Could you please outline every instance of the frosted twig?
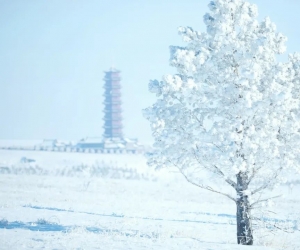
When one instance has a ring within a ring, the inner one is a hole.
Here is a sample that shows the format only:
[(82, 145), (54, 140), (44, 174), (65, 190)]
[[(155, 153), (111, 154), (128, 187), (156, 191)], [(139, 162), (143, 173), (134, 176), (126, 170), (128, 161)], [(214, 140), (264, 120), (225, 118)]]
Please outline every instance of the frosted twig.
[(178, 169), (180, 172), (185, 178), (188, 182), (194, 185), (203, 189), (205, 189), (212, 192), (220, 194), (227, 197), (228, 198), (234, 201), (235, 203), (236, 201), (236, 199), (231, 196), (230, 195), (219, 191), (212, 188), (213, 187), (203, 185), (203, 184), (196, 183), (190, 180), (186, 174), (177, 166), (174, 164)]
[(269, 200), (281, 197), (283, 195), (278, 195), (276, 196), (270, 197), (265, 199), (259, 200), (251, 204), (250, 206), (252, 209), (254, 205), (262, 202), (269, 201)]

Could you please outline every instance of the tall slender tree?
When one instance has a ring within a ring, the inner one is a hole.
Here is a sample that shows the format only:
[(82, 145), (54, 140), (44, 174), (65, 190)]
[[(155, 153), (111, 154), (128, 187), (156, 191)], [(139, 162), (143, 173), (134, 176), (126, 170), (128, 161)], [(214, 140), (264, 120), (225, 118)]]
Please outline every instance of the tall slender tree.
[[(256, 6), (243, 0), (214, 0), (209, 3), (210, 12), (203, 16), (207, 28), (206, 32), (198, 32), (189, 27), (180, 27), (179, 31), (187, 45), (183, 47), (171, 46), (170, 64), (177, 69), (177, 74), (164, 76), (161, 81), (154, 80), (149, 82), (149, 90), (157, 96), (156, 103), (144, 110), (144, 116), (150, 121), (155, 141), (155, 152), (149, 155), (149, 164), (158, 168), (165, 167), (176, 167), (189, 182), (199, 187), (225, 196), (236, 203), (237, 239), (238, 244), (253, 245), (253, 237), (251, 211), (257, 203), (273, 198), (261, 198), (261, 193), (281, 180), (283, 171), (292, 168), (299, 170), (299, 149), (300, 123), (299, 108), (300, 56), (296, 54), (290, 55), (286, 62), (278, 62), (278, 55), (285, 52), (286, 37), (276, 31), (276, 26), (267, 17), (261, 22), (257, 21), (258, 11)], [(201, 183), (199, 176), (195, 174), (200, 169), (213, 174), (212, 185)], [(236, 195), (224, 192), (218, 185), (222, 181), (232, 187)]]

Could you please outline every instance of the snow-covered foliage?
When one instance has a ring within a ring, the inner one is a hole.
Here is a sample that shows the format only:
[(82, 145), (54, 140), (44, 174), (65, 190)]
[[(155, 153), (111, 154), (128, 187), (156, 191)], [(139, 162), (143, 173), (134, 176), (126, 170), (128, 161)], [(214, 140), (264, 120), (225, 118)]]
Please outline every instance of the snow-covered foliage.
[[(161, 81), (153, 80), (149, 85), (150, 92), (155, 93), (158, 99), (155, 104), (144, 110), (144, 116), (150, 121), (155, 141), (155, 152), (149, 156), (149, 164), (158, 168), (175, 167), (190, 181), (207, 189), (211, 188), (200, 183), (196, 171), (207, 170), (215, 177), (222, 179), (237, 190), (235, 179), (238, 174), (242, 174), (246, 184), (243, 191), (246, 197), (262, 192), (266, 187), (271, 187), (282, 179), (280, 172), (292, 169), (299, 171), (299, 143), (300, 115), (299, 110), (300, 54), (289, 55), (287, 62), (278, 62), (278, 55), (285, 53), (287, 37), (276, 31), (276, 26), (267, 17), (260, 23), (257, 18), (258, 12), (257, 6), (241, 0), (216, 0), (209, 3), (210, 12), (203, 16), (207, 28), (206, 32), (198, 32), (189, 27), (179, 27), (179, 33), (187, 44), (186, 47), (171, 46), (170, 64), (177, 69), (177, 74), (164, 76)], [(255, 179), (259, 185), (251, 185)], [(237, 198), (229, 196), (234, 200)]]

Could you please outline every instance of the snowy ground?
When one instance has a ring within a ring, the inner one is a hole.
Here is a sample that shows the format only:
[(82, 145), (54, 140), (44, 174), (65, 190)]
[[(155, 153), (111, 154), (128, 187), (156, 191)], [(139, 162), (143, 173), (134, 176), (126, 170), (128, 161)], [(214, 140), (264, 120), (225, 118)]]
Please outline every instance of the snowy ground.
[[(230, 200), (201, 190), (182, 180), (173, 173), (158, 174), (147, 168), (144, 157), (135, 155), (106, 155), (67, 153), (0, 150), (0, 249), (125, 249), (164, 249), (236, 250), (250, 248), (236, 245), (235, 205)], [(297, 197), (300, 187), (296, 184), (293, 188), (286, 186), (279, 188), (286, 196), (278, 201), (279, 205), (271, 210), (275, 212), (271, 217), (263, 216), (267, 221), (291, 224), (293, 233), (287, 233), (265, 229), (255, 231), (256, 245), (251, 249), (300, 249), (298, 225), (298, 215), (300, 215), (300, 197)], [(36, 161), (29, 163), (19, 163), (22, 156)]]

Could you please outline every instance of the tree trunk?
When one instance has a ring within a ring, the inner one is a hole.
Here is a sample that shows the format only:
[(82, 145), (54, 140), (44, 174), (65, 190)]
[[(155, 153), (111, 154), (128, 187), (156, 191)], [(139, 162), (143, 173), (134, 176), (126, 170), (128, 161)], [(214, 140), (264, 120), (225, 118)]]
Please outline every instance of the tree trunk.
[(248, 196), (244, 194), (244, 191), (248, 189), (248, 178), (246, 174), (240, 172), (237, 176), (237, 199), (236, 203), (237, 207), (237, 213), (236, 217), (237, 223), (237, 240), (238, 244), (245, 245), (253, 245), (253, 237), (251, 213), (250, 202), (249, 204)]

